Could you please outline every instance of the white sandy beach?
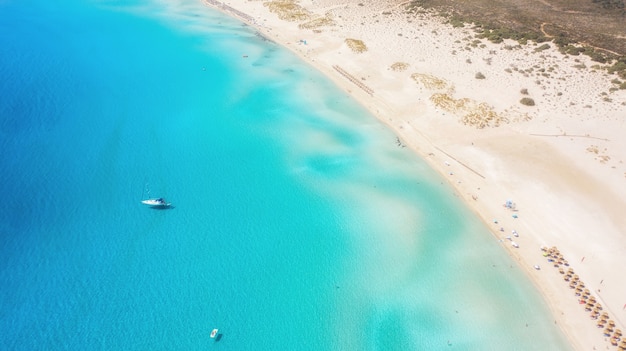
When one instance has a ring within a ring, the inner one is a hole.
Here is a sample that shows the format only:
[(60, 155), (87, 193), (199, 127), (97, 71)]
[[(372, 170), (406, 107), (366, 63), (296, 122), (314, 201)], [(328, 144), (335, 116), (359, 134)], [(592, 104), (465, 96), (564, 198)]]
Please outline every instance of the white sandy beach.
[[(571, 267), (620, 330), (626, 326), (626, 285), (623, 281), (626, 264), (626, 137), (626, 90), (611, 91), (613, 76), (591, 67), (595, 65), (587, 56), (564, 56), (554, 47), (539, 51), (534, 43), (520, 48), (515, 41), (493, 44), (484, 39), (478, 43), (471, 28), (453, 28), (442, 19), (423, 12), (408, 14), (404, 1), (315, 0), (291, 1), (231, 0), (224, 3), (206, 0), (207, 4), (256, 27), (262, 34), (293, 51), (332, 79), (396, 132), (402, 142), (424, 158), (450, 182), (458, 194), (493, 231), (494, 236), (528, 273), (551, 306), (555, 319), (577, 350), (617, 349), (596, 325), (564, 278), (542, 254), (541, 246), (556, 246), (567, 260)], [(359, 53), (349, 47), (345, 39), (355, 39), (367, 47)], [(524, 96), (533, 99), (535, 106), (525, 106), (519, 102)], [(520, 235), (512, 238), (520, 247), (515, 249), (508, 239), (514, 230)], [(503, 206), (508, 199), (515, 203), (515, 210)]]

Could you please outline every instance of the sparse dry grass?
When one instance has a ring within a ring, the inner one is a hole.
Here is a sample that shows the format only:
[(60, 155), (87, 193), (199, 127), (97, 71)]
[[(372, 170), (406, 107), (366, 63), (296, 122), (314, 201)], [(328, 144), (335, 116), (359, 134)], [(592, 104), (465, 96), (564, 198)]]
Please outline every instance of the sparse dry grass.
[(509, 119), (505, 116), (496, 112), (492, 107), (485, 103), (479, 103), (473, 100), (467, 98), (455, 99), (448, 94), (436, 93), (431, 96), (430, 100), (438, 107), (448, 112), (461, 116), (461, 122), (466, 125), (480, 129), (488, 127), (497, 127), (503, 124), (509, 123)]
[(409, 65), (408, 63), (402, 62), (396, 62), (390, 66), (391, 70), (396, 71), (404, 71), (408, 69)]
[(602, 150), (602, 155), (600, 148), (596, 145), (590, 145), (586, 150), (586, 151), (595, 155), (595, 159), (599, 161), (600, 163), (605, 164), (610, 161), (611, 157), (607, 155), (606, 154), (606, 149)]
[(440, 78), (431, 75), (418, 73), (411, 74), (411, 78), (417, 82), (423, 84), (427, 89), (434, 90), (451, 90), (451, 88), (446, 81)]
[(353, 52), (358, 53), (362, 53), (366, 51), (367, 51), (367, 47), (363, 41), (361, 40), (348, 38), (344, 40), (346, 44)]
[(279, 0), (266, 2), (262, 5), (267, 6), (271, 13), (272, 12), (277, 14), (280, 19), (288, 21), (297, 22), (306, 21), (311, 19), (311, 14), (304, 8), (299, 5), (293, 0)]
[(333, 19), (328, 15), (324, 16), (326, 17), (321, 17), (313, 19), (307, 22), (300, 24), (299, 27), (301, 29), (312, 29), (310, 30), (316, 29), (322, 27), (326, 27), (335, 26), (335, 23)]

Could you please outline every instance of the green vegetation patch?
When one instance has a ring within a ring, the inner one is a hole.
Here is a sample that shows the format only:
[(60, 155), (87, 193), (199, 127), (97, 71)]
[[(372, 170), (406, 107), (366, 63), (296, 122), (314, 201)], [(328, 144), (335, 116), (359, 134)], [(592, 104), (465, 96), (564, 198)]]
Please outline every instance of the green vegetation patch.
[(540, 46), (534, 49), (534, 52), (538, 52), (546, 50), (550, 48), (551, 46), (549, 44), (545, 43)]
[[(405, 6), (407, 13), (416, 14), (426, 13), (445, 17), (452, 27), (473, 27), (477, 39), (486, 39), (494, 43), (501, 43), (505, 40), (515, 40), (522, 46), (532, 42), (540, 44), (534, 51), (539, 52), (551, 46), (546, 42), (551, 42), (565, 55), (577, 56), (581, 54), (588, 56), (595, 62), (602, 64), (599, 68), (619, 76), (621, 80), (626, 80), (626, 42), (623, 38), (624, 19), (626, 15), (626, 0), (590, 0), (570, 1), (560, 0), (553, 6), (544, 2), (535, 6), (542, 11), (529, 10), (532, 6), (521, 0), (508, 1), (478, 0), (410, 0)], [(485, 44), (470, 41), (464, 49), (468, 51)], [(588, 69), (583, 63), (573, 66), (580, 69)], [(567, 10), (561, 9), (560, 2), (567, 3)], [(505, 48), (510, 50), (514, 48), (510, 46)], [(520, 11), (510, 11), (514, 8)], [(541, 75), (546, 76), (545, 72)]]
[(607, 68), (608, 73), (615, 74), (616, 74), (622, 79), (626, 79), (626, 56), (621, 56), (623, 57), (618, 58), (613, 65)]
[(486, 39), (494, 43), (501, 43), (506, 39), (516, 40), (520, 45), (524, 45), (528, 43), (528, 41), (533, 41), (539, 43), (547, 41), (549, 39), (537, 32), (524, 31), (520, 31), (505, 27), (493, 27), (492, 25), (486, 24), (475, 23), (477, 32), (477, 37)]

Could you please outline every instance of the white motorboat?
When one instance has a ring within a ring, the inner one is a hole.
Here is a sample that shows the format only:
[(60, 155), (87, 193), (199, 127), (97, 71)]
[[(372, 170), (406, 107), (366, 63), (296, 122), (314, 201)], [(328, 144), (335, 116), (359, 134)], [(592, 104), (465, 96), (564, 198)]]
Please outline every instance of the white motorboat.
[(211, 338), (216, 338), (216, 337), (218, 334), (218, 329), (216, 328), (214, 329), (213, 329), (210, 335)]
[(156, 199), (152, 199), (142, 200), (141, 202), (146, 205), (153, 207), (167, 207), (171, 206), (171, 203), (165, 202), (167, 201), (163, 198), (154, 198)]

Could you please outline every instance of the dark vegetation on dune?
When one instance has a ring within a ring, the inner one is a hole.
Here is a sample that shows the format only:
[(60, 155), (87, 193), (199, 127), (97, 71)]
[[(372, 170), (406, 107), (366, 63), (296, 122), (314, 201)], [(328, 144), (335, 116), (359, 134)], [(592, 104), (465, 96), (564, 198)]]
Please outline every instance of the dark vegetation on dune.
[(478, 38), (498, 43), (506, 39), (516, 40), (523, 45), (529, 42), (538, 43), (554, 43), (563, 54), (575, 56), (583, 54), (588, 56), (621, 79), (626, 81), (626, 11), (625, 0), (411, 0), (407, 6), (408, 11), (416, 11), (421, 8), (433, 10), (447, 18), (453, 27), (470, 27), (474, 29)]

